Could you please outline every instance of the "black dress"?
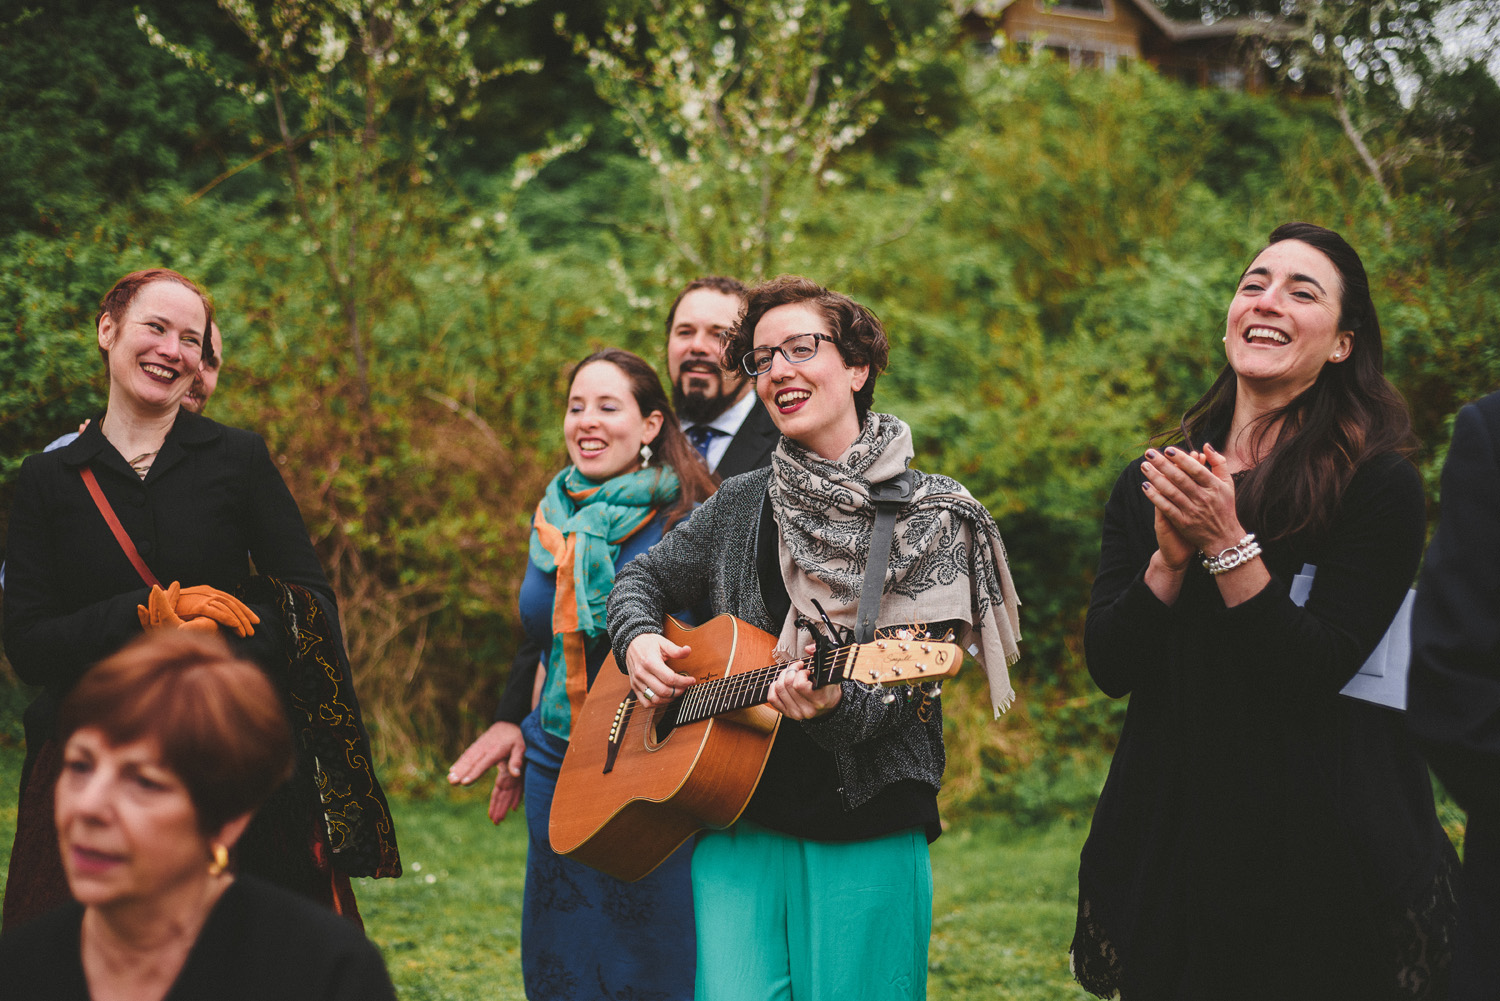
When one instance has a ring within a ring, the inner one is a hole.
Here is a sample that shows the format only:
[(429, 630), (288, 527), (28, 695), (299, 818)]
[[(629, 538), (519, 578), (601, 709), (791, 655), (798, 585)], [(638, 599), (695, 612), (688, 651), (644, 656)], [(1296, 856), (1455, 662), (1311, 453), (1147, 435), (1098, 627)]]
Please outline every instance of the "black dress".
[[(251, 877), (241, 876), (224, 893), (210, 913), (179, 974), (163, 1001), (394, 1001), (395, 994), (379, 952), (354, 925), (292, 893)], [(80, 937), (83, 906), (70, 902), (0, 939), (0, 996), (31, 1001), (90, 1001), (82, 964)]]
[[(1453, 850), (1436, 819), (1428, 773), (1408, 740), (1400, 714), (1337, 694), (1381, 638), (1414, 575), (1424, 535), (1424, 498), (1416, 469), (1394, 455), (1367, 462), (1354, 476), (1326, 533), (1262, 543), (1271, 580), (1257, 596), (1227, 609), (1209, 573), (1194, 563), (1173, 606), (1158, 601), (1143, 579), (1156, 547), (1152, 506), (1143, 493), (1138, 460), (1123, 471), (1106, 509), (1101, 561), (1085, 626), (1090, 674), (1108, 695), (1131, 698), (1124, 726), (1081, 859), (1074, 964), (1080, 982), (1098, 995), (1135, 999), (1379, 999), (1440, 997), (1451, 948)], [(1319, 568), (1305, 608), (1288, 597), (1288, 583), (1306, 562)]]

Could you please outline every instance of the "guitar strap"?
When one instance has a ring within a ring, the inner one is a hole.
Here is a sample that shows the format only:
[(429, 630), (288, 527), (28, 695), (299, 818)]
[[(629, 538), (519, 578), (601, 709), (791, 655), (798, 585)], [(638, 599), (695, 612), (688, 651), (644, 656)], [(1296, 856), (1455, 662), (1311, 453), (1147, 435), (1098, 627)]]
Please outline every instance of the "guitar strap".
[(856, 616), (855, 642), (861, 644), (873, 641), (879, 612), (885, 575), (889, 563), (898, 513), (914, 494), (915, 476), (911, 470), (906, 470), (896, 476), (871, 486), (871, 496), (876, 508), (875, 520), (872, 532), (869, 556)]
[(145, 563), (133, 542), (129, 537), (105, 496), (92, 469), (84, 465), (79, 472), (97, 508), (107, 523), (116, 540), (136, 571), (148, 585), (160, 586), (158, 580)]

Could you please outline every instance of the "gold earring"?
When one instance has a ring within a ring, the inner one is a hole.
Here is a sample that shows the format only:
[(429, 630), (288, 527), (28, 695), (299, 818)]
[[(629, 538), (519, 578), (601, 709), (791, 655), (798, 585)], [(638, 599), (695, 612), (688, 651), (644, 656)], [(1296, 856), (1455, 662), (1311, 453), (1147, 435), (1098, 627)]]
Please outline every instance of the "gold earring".
[(229, 855), (227, 847), (221, 843), (215, 843), (212, 847), (212, 860), (208, 868), (209, 874), (213, 876), (221, 875), (229, 866)]

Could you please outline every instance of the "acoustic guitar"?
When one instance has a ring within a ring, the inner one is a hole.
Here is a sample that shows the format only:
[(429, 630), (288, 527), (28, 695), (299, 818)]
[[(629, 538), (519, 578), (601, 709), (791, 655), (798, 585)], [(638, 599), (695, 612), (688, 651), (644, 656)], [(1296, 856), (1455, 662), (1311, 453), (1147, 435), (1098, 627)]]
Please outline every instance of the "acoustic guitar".
[[(639, 701), (612, 656), (602, 665), (575, 722), (552, 801), (549, 834), (553, 850), (628, 882), (646, 876), (698, 829), (729, 827), (744, 810), (764, 769), (782, 716), (765, 704), (773, 681), (787, 665), (774, 662), (775, 637), (727, 614), (692, 629), (668, 617), (663, 634), (675, 643), (693, 648), (689, 657), (671, 663), (676, 670), (699, 680), (677, 699), (663, 706)], [(926, 639), (878, 638), (869, 643), (830, 647), (812, 659), (815, 685), (854, 680), (873, 686), (935, 682), (957, 673), (964, 655), (957, 644)]]

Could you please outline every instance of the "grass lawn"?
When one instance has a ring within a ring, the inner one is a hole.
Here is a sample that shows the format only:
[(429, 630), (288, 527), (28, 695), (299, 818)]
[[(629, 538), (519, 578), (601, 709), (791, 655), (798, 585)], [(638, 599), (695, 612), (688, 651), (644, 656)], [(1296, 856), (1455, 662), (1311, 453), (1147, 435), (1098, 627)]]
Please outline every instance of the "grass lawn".
[[(522, 998), (519, 958), (520, 902), (524, 875), (525, 829), (520, 816), (493, 827), (485, 816), (485, 797), (477, 790), (451, 793), (445, 786), (426, 799), (396, 798), (392, 803), (407, 874), (397, 880), (359, 880), (355, 886), (370, 935), (381, 947), (400, 996), (407, 1001), (461, 1001)], [(1076, 861), (1086, 830), (1064, 824), (1042, 829), (1016, 829), (998, 819), (978, 817), (956, 823), (931, 849), (936, 891), (928, 989), (933, 1001), (1086, 999), (1090, 996), (1072, 984), (1065, 949), (1071, 938), (1076, 892)], [(0, 746), (0, 882), (12, 843), (21, 752)]]

